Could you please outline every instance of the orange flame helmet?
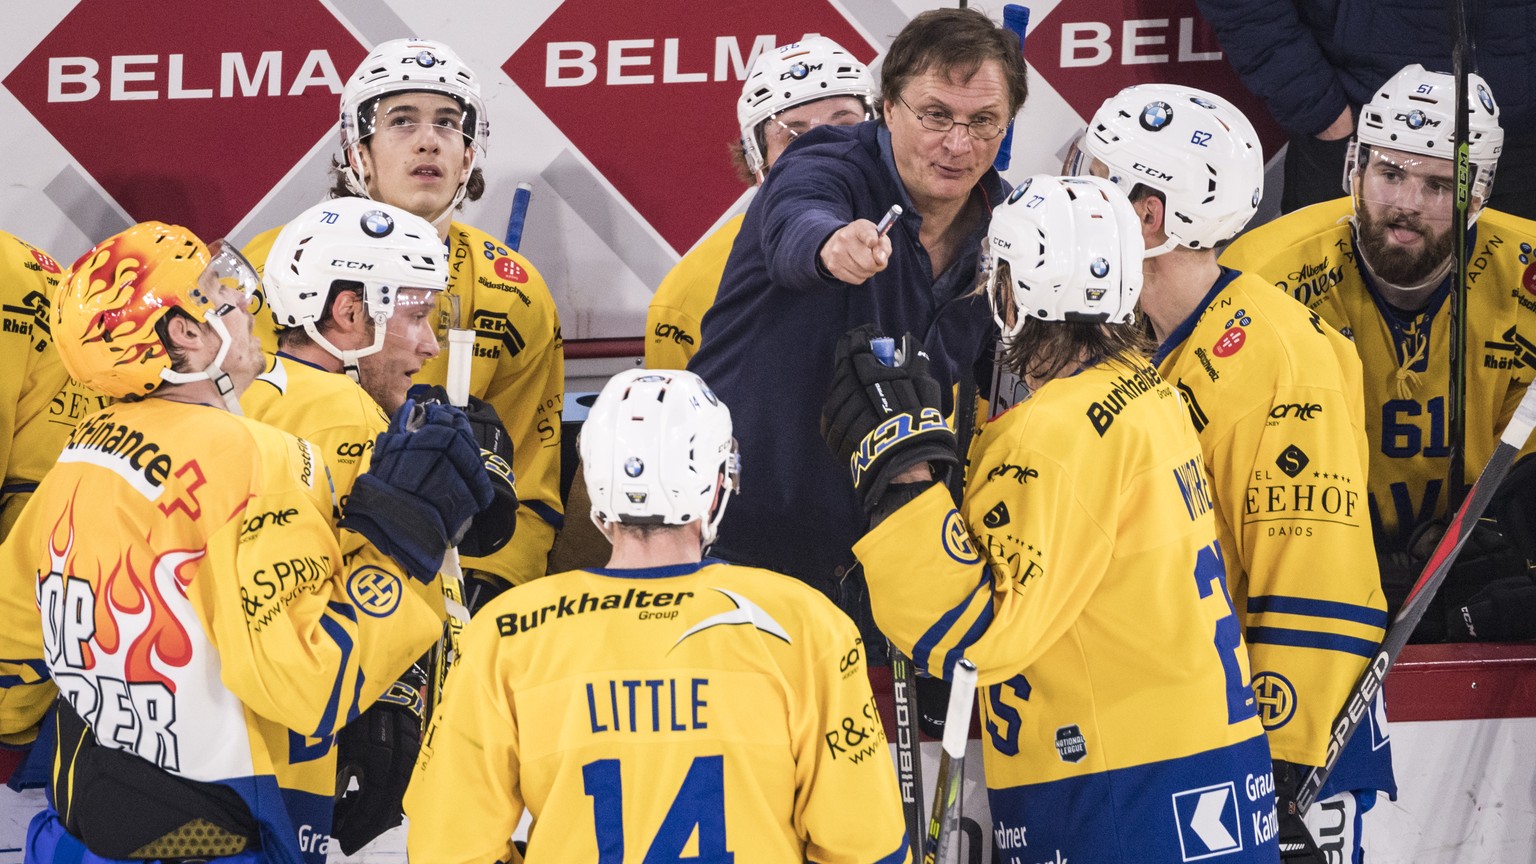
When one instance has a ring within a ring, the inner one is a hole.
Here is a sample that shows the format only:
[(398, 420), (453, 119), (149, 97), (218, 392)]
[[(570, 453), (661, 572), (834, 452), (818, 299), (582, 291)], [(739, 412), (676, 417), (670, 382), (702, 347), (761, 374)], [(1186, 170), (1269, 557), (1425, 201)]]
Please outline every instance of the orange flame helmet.
[(147, 395), (163, 382), (162, 373), (171, 369), (171, 359), (156, 330), (156, 323), (173, 308), (180, 308), (201, 323), (217, 302), (203, 276), (213, 259), (209, 247), (185, 227), (145, 221), (97, 244), (72, 266), (52, 307), (52, 330), (63, 363), (70, 376), (116, 398)]

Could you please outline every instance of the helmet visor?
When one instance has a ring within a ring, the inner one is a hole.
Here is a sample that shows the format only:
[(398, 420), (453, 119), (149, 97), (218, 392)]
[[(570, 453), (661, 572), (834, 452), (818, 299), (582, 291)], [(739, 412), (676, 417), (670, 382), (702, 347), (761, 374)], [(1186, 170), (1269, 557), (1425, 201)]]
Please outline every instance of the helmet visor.
[(1362, 153), (1358, 172), (1360, 200), (1374, 207), (1414, 213), (1421, 221), (1449, 225), (1454, 209), (1456, 187), (1455, 168), (1451, 160), (1372, 146), (1361, 146)]
[(210, 262), (199, 276), (198, 285), (201, 294), (206, 297), (205, 304), (223, 313), (222, 307), (232, 302), (226, 292), (236, 292), (244, 298), (246, 309), (253, 311), (260, 280), (255, 269), (235, 246), (224, 238), (209, 244)]

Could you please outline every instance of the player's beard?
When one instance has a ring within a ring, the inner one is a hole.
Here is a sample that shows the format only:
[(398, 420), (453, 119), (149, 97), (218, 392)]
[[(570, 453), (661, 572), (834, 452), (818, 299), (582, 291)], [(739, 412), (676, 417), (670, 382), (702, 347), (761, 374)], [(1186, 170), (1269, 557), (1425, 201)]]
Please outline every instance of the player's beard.
[[(1419, 286), (1444, 264), (1452, 252), (1453, 238), (1449, 226), (1436, 235), (1428, 222), (1418, 217), (1406, 214), (1389, 215), (1384, 221), (1378, 222), (1369, 206), (1361, 206), (1358, 212), (1360, 251), (1376, 276), (1382, 281), (1393, 287), (1409, 288)], [(1423, 247), (1416, 251), (1403, 248), (1387, 239), (1387, 230), (1392, 227), (1406, 228), (1420, 233), (1426, 239)]]

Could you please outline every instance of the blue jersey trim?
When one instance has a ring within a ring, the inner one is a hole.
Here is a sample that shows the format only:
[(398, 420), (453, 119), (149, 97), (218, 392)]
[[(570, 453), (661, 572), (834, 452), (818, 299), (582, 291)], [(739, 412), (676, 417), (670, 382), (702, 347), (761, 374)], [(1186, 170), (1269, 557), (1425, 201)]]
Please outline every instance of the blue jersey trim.
[(584, 568), (586, 572), (604, 576), (623, 578), (652, 579), (690, 575), (708, 566), (725, 563), (719, 559), (705, 558), (698, 562), (642, 568)]
[(520, 503), (558, 531), (562, 529), (564, 524), (564, 516), (542, 501), (530, 500), (525, 500)]
[[(353, 641), (342, 625), (333, 618), (324, 615), (321, 619), (322, 629), (331, 637), (341, 651), (341, 655), (335, 679), (320, 721), (310, 737), (323, 737), (334, 730), (342, 696), (342, 682), (350, 662), (353, 645)], [(327, 604), (329, 611), (351, 619), (355, 623), (355, 611), (343, 604), (332, 602)]]
[(1250, 627), (1245, 635), (1250, 644), (1266, 644), (1338, 651), (1368, 658), (1373, 656), (1379, 647), (1378, 643), (1361, 638), (1277, 627)]
[(20, 659), (0, 658), (0, 663), (8, 664), (25, 667), (38, 676), (39, 682), (27, 682), (19, 676), (6, 676), (0, 677), (0, 686), (13, 686), (46, 681), (51, 678), (51, 671), (45, 661), (36, 659)]
[[(991, 573), (986, 567), (982, 567), (982, 576), (974, 589), (959, 603), (941, 615), (938, 620), (925, 631), (915, 644), (912, 654), (913, 662), (918, 664), (920, 668), (926, 670), (931, 666), (930, 655), (935, 646), (952, 628), (980, 590), (991, 585)], [(969, 643), (963, 640), (959, 648), (963, 648)], [(946, 671), (952, 661), (946, 660)], [(990, 624), (990, 614), (981, 617), (987, 618)], [(971, 637), (969, 630), (966, 637)], [(978, 638), (980, 633), (975, 633)]]
[(1160, 367), (1164, 359), (1190, 336), (1203, 313), (1215, 299), (1216, 295), (1226, 287), (1239, 275), (1239, 271), (1221, 266), (1221, 273), (1209, 291), (1184, 321), (1179, 324), (1157, 348), (1152, 357), (1150, 363), (1155, 368)]
[(1252, 613), (1273, 612), (1277, 613), (1303, 615), (1347, 621), (1385, 629), (1389, 623), (1386, 611), (1359, 605), (1301, 597), (1281, 595), (1261, 595), (1250, 597), (1247, 602), (1247, 612)]
[(0, 486), (0, 495), (6, 495), (31, 492), (35, 491), (38, 484), (35, 482), (17, 482)]

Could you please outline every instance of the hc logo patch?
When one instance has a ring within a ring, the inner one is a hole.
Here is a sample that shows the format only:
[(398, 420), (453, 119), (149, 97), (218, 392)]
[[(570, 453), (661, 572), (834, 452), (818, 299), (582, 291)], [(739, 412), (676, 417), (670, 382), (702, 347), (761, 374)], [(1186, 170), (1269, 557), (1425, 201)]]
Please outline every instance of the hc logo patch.
[(946, 517), (942, 529), (942, 538), (944, 549), (949, 556), (959, 563), (966, 565), (979, 563), (981, 559), (972, 542), (969, 533), (959, 512), (952, 509)]
[(1188, 862), (1206, 859), (1241, 851), (1243, 847), (1235, 786), (1231, 781), (1222, 784), (1175, 793), (1172, 798), (1179, 834), (1183, 861)]
[(403, 590), (399, 576), (372, 566), (365, 566), (354, 571), (348, 579), (347, 588), (349, 597), (360, 610), (373, 617), (384, 617), (393, 612), (400, 602)]
[(1266, 730), (1278, 729), (1287, 724), (1294, 714), (1296, 706), (1296, 695), (1293, 685), (1282, 675), (1272, 672), (1266, 672), (1255, 676), (1253, 682), (1257, 711), (1262, 723)]

